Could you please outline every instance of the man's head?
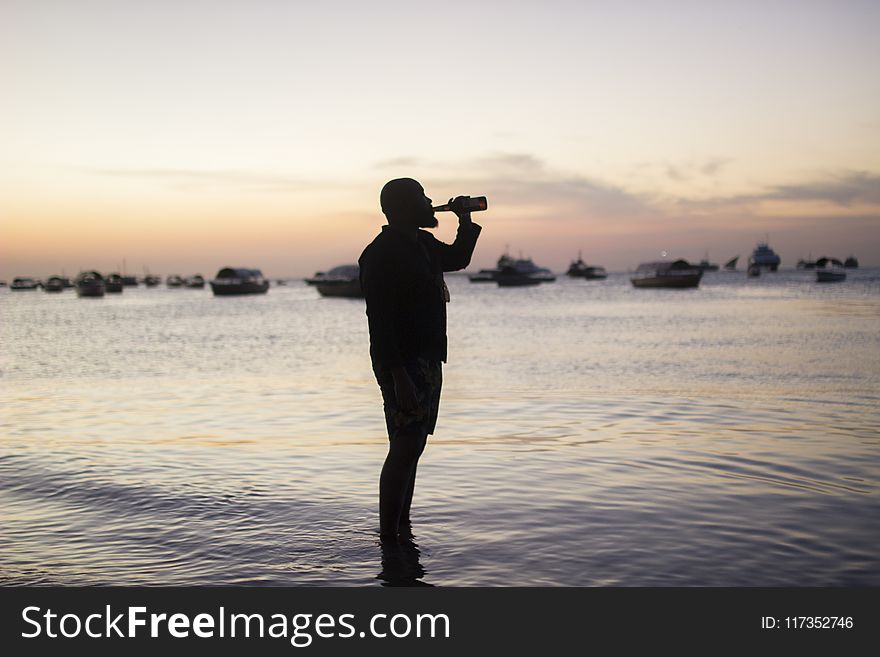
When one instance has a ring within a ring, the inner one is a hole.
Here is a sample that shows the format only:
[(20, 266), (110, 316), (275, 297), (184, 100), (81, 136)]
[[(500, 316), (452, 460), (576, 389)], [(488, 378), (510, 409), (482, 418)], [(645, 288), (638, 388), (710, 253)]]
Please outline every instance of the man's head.
[(434, 227), (438, 225), (431, 205), (432, 200), (425, 195), (422, 185), (415, 180), (408, 178), (393, 179), (384, 185), (380, 195), (381, 208), (387, 219), (389, 224), (415, 228), (428, 227)]

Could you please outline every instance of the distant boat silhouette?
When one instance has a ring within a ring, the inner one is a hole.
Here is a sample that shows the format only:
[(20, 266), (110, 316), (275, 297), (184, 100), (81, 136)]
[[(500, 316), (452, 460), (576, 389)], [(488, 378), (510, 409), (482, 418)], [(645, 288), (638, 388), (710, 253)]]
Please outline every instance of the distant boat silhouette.
[(499, 287), (518, 287), (539, 285), (543, 281), (529, 273), (521, 271), (512, 265), (508, 266), (503, 266), (494, 279)]
[(65, 279), (60, 276), (54, 275), (49, 277), (43, 285), (44, 290), (47, 292), (62, 292), (65, 288)]
[(533, 262), (531, 258), (520, 258), (515, 260), (511, 263), (509, 262), (500, 268), (499, 277), (505, 276), (509, 277), (510, 269), (514, 270), (518, 274), (527, 276), (541, 283), (554, 282), (557, 277), (547, 268), (538, 266)]
[(10, 287), (11, 290), (34, 290), (40, 288), (40, 282), (30, 277), (15, 277)]
[(806, 260), (802, 259), (802, 258), (798, 260), (796, 265), (797, 269), (815, 269), (817, 265), (815, 261), (811, 259), (811, 252)]
[(497, 276), (499, 271), (498, 269), (480, 269), (478, 273), (469, 275), (468, 276), (469, 282), (476, 283), (495, 282)]
[(571, 262), (566, 274), (571, 277), (589, 279), (603, 279), (607, 278), (607, 272), (602, 266), (591, 266), (584, 262), (579, 251), (577, 260)]
[(682, 259), (672, 261), (661, 261), (644, 263), (640, 264), (631, 280), (632, 286), (642, 288), (691, 288), (699, 285), (703, 272), (700, 268)]
[(724, 269), (730, 271), (736, 271), (737, 261), (738, 263), (739, 254), (729, 260), (724, 266)]
[(269, 290), (269, 281), (264, 278), (260, 270), (254, 269), (225, 267), (220, 270), (215, 278), (210, 283), (214, 295), (230, 295), (263, 294)]
[(816, 261), (817, 282), (840, 282), (846, 280), (847, 275), (844, 269), (844, 263), (836, 258), (822, 257)]
[(105, 291), (108, 293), (119, 293), (123, 292), (124, 284), (122, 276), (117, 273), (110, 273), (105, 279)]
[(769, 246), (767, 242), (760, 242), (753, 251), (752, 258), (752, 263), (760, 267), (765, 268), (773, 272), (777, 271), (781, 261), (779, 255)]
[(78, 297), (103, 297), (105, 294), (105, 284), (103, 276), (98, 271), (82, 271), (76, 278), (74, 283)]
[(709, 262), (708, 251), (705, 256), (696, 266), (700, 268), (704, 272), (709, 271), (713, 272), (719, 270), (719, 266), (717, 264)]
[(359, 268), (357, 264), (336, 266), (327, 272), (317, 272), (314, 277), (305, 279), (306, 284), (315, 286), (321, 296), (329, 297), (364, 298), (360, 283)]
[[(556, 276), (547, 268), (539, 267), (529, 258), (523, 258), (515, 259), (507, 253), (498, 258), (496, 269), (481, 269), (478, 274), (468, 275), (471, 283), (492, 282), (498, 282), (503, 272), (505, 280), (504, 286), (512, 286), (519, 285), (512, 274), (511, 269), (523, 277), (528, 277), (539, 282), (555, 282)], [(536, 283), (522, 283), (522, 285), (530, 285)]]

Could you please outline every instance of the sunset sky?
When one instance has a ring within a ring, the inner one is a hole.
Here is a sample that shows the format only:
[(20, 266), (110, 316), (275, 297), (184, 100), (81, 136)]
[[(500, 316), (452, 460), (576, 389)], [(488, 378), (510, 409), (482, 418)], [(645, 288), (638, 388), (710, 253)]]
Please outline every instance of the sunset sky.
[[(558, 271), (581, 249), (586, 261), (623, 271), (666, 250), (672, 255), (720, 262), (739, 253), (744, 260), (765, 234), (788, 267), (805, 255), (857, 256), (863, 265), (880, 265), (880, 3), (875, 0), (635, 1), (327, 2), (268, 0), (1, 0), (0, 13), (0, 279), (93, 269), (110, 272), (126, 261), (128, 271), (212, 275), (223, 265), (258, 267), (270, 276), (302, 275), (354, 260), (384, 221), (378, 206), (379, 188), (391, 177), (416, 177), (437, 203), (457, 194), (488, 195), (490, 208), (480, 219), (486, 227), (471, 268), (491, 266), (506, 246)], [(438, 237), (451, 240), (455, 222), (442, 216)]]

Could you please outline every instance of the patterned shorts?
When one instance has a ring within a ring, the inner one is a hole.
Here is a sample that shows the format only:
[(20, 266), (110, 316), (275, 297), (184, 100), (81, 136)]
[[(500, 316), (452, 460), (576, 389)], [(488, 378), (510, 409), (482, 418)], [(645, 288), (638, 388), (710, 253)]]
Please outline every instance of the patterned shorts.
[(417, 411), (405, 412), (399, 408), (395, 393), (394, 382), (390, 369), (374, 367), (374, 372), (382, 393), (386, 423), (389, 438), (393, 439), (402, 434), (410, 435), (416, 433), (423, 435), (433, 434), (437, 421), (442, 383), (442, 364), (438, 361), (417, 358), (406, 363), (405, 367), (414, 384), (419, 405)]

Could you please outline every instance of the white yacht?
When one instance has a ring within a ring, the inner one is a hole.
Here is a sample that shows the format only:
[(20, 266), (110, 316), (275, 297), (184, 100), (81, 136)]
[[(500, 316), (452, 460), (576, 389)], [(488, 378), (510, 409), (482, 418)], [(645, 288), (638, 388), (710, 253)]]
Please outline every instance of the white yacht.
[(759, 267), (772, 271), (776, 271), (781, 263), (781, 259), (769, 245), (765, 242), (761, 242), (755, 248), (752, 255), (751, 262)]

